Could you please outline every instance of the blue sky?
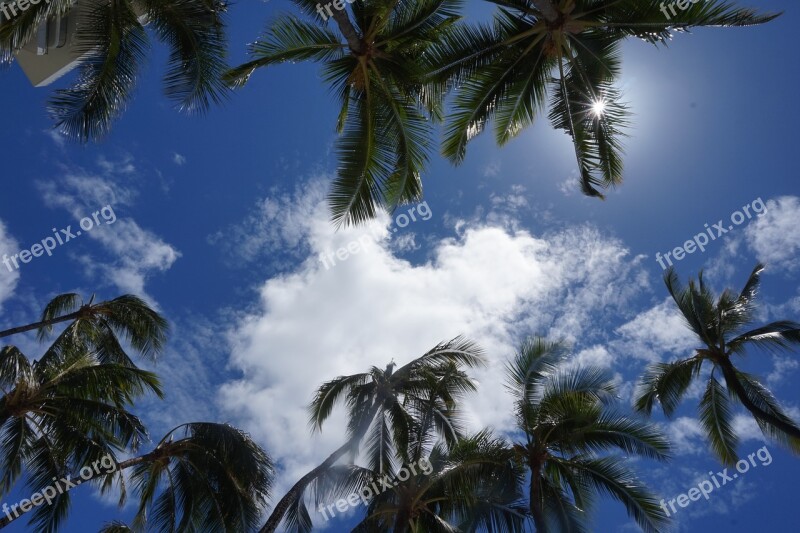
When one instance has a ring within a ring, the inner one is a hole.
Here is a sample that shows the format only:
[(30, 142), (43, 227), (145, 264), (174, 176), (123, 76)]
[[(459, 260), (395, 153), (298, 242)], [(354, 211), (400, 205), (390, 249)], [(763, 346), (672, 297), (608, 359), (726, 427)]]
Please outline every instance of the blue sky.
[[(665, 254), (722, 219), (727, 227), (733, 213), (760, 199), (767, 209), (675, 264), (683, 280), (703, 267), (714, 288), (740, 287), (758, 259), (768, 264), (761, 295), (763, 320), (799, 317), (800, 191), (793, 162), (800, 108), (796, 94), (800, 65), (790, 57), (800, 13), (789, 0), (749, 0), (740, 4), (786, 14), (765, 27), (702, 31), (677, 36), (666, 49), (632, 41), (625, 44), (622, 87), (636, 116), (626, 143), (626, 181), (603, 202), (581, 196), (575, 189), (576, 164), (569, 139), (543, 121), (500, 150), (486, 133), (470, 144), (466, 161), (456, 169), (436, 155), (423, 179), (429, 215), (400, 228), (387, 216), (367, 227), (334, 232), (327, 220), (324, 195), (335, 166), (333, 149), (336, 106), (314, 65), (286, 65), (258, 73), (224, 105), (201, 117), (186, 117), (172, 110), (160, 90), (166, 55), (161, 47), (154, 48), (130, 107), (105, 140), (80, 147), (53, 134), (44, 109), (50, 89), (32, 89), (16, 65), (0, 73), (4, 191), (0, 198), (0, 253), (14, 254), (70, 225), (75, 232), (80, 219), (110, 204), (117, 220), (102, 224), (11, 273), (0, 264), (0, 328), (33, 321), (52, 295), (73, 291), (105, 300), (130, 291), (148, 298), (173, 324), (170, 346), (156, 368), (167, 386), (167, 402), (145, 401), (138, 406), (155, 440), (178, 423), (203, 420), (228, 421), (250, 432), (282, 467), (275, 496), (341, 443), (343, 418), (337, 413), (322, 433), (310, 438), (303, 410), (316, 386), (331, 377), (417, 357), (440, 341), (462, 334), (482, 344), (493, 363), (476, 375), (481, 387), (466, 403), (472, 427), (511, 428), (511, 401), (502, 388), (502, 366), (522, 338), (536, 332), (573, 341), (577, 358), (604, 366), (618, 377), (627, 405), (634, 381), (649, 362), (686, 355), (694, 346), (667, 299), (655, 253)], [(678, 513), (676, 531), (788, 531), (800, 463), (775, 445), (767, 444), (774, 462), (756, 468)], [(655, 417), (676, 443), (675, 460), (666, 466), (641, 461), (636, 465), (654, 489), (671, 499), (721, 469), (708, 451), (695, 420), (699, 390), (694, 390), (673, 421)], [(795, 417), (800, 418), (798, 357), (752, 352), (742, 367), (763, 377)], [(270, 16), (293, 8), (287, 1), (248, 1), (231, 7), (231, 63), (237, 65)], [(67, 531), (95, 531), (105, 521), (130, 515), (87, 489), (77, 489)], [(620, 505), (605, 500), (598, 510), (593, 531), (635, 531)], [(370, 245), (327, 270), (319, 258), (371, 233)], [(737, 422), (744, 456), (764, 446), (756, 427), (743, 415)], [(32, 358), (43, 349), (24, 335), (13, 340)], [(328, 531), (346, 530), (345, 522), (336, 522)], [(474, 18), (486, 9), (469, 5)], [(7, 530), (26, 531), (20, 522)]]

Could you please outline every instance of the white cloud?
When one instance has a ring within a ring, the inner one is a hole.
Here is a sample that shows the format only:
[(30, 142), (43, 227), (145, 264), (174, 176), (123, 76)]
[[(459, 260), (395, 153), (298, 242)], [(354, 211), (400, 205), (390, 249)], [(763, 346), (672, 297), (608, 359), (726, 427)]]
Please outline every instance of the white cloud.
[[(480, 382), (480, 395), (469, 397), (464, 406), (471, 428), (493, 426), (501, 431), (511, 427), (511, 402), (503, 388), (504, 364), (521, 338), (537, 332), (589, 344), (613, 315), (629, 312), (630, 302), (648, 284), (641, 257), (631, 257), (622, 243), (590, 226), (572, 227), (540, 237), (482, 221), (456, 222), (456, 235), (433, 238), (428, 258), (413, 264), (393, 254), (387, 216), (362, 227), (332, 231), (321, 186), (303, 183), (294, 195), (276, 194), (259, 204), (259, 209), (242, 224), (212, 237), (250, 259), (275, 249), (293, 245), (300, 264), (262, 284), (260, 305), (230, 335), (232, 364), (243, 371), (243, 378), (222, 387), (222, 404), (241, 425), (257, 436), (286, 469), (282, 483), (295, 479), (343, 442), (343, 419), (340, 411), (321, 435), (309, 438), (305, 409), (316, 387), (334, 376), (362, 371), (372, 365), (383, 366), (394, 360), (400, 365), (424, 353), (438, 342), (463, 334), (480, 342), (491, 360), (487, 369), (473, 373)], [(318, 256), (368, 234), (373, 234), (377, 245), (325, 270)], [(584, 357), (603, 359), (598, 347)], [(435, 216), (439, 216), (435, 205), (430, 206)], [(259, 237), (251, 239), (246, 228)]]
[(499, 161), (493, 161), (484, 166), (482, 173), (483, 177), (488, 178), (493, 178), (499, 176), (502, 166)]
[(577, 366), (594, 366), (602, 368), (609, 368), (613, 367), (614, 359), (612, 355), (605, 346), (595, 345), (582, 350), (576, 353), (570, 361)]
[[(2, 303), (12, 295), (18, 283), (20, 276), (19, 270), (13, 268), (13, 264), (9, 262), (11, 266), (11, 272), (5, 264), (0, 263), (0, 311), (2, 308)], [(19, 245), (15, 239), (10, 234), (0, 219), (0, 258), (6, 255), (11, 255), (19, 253), (20, 249)]]
[(665, 359), (665, 355), (670, 354), (677, 357), (690, 356), (697, 343), (692, 333), (685, 324), (672, 299), (668, 298), (661, 303), (650, 309), (639, 314), (632, 320), (616, 329), (622, 338), (615, 346), (628, 355), (650, 361), (657, 361)]
[(179, 166), (183, 166), (187, 161), (186, 157), (178, 153), (173, 153), (173, 157), (172, 158), (174, 163)]
[(113, 175), (129, 175), (135, 173), (136, 169), (133, 163), (133, 157), (129, 155), (125, 155), (118, 161), (114, 162), (110, 161), (103, 156), (99, 156), (97, 160), (97, 164), (105, 173)]
[(490, 199), (492, 205), (495, 209), (502, 207), (511, 212), (516, 212), (528, 207), (529, 207), (528, 201), (525, 195), (527, 189), (522, 185), (516, 184), (518, 185), (512, 185), (510, 194), (505, 195), (491, 194)]
[(758, 440), (763, 441), (764, 437), (753, 417), (749, 412), (736, 414), (732, 420), (732, 425), (734, 432), (739, 438), (742, 443), (753, 440)]
[(766, 380), (770, 387), (773, 387), (779, 384), (795, 370), (800, 367), (800, 362), (797, 361), (796, 356), (792, 355), (786, 356), (775, 354), (773, 357), (773, 370), (767, 375)]
[[(77, 226), (79, 220), (101, 210), (105, 206), (111, 206), (107, 218), (99, 217), (100, 224), (83, 233), (100, 243), (113, 257), (112, 263), (99, 262), (95, 257), (85, 256), (79, 257), (89, 276), (99, 271), (107, 282), (114, 285), (124, 292), (146, 297), (145, 284), (147, 277), (154, 272), (165, 272), (181, 255), (176, 249), (151, 232), (141, 227), (132, 218), (122, 216), (120, 208), (132, 204), (137, 195), (133, 190), (83, 171), (69, 171), (62, 180), (38, 183), (45, 205), (66, 209), (75, 219), (73, 227)], [(105, 172), (112, 174), (129, 174), (135, 168), (129, 158), (117, 164), (101, 159), (100, 165)]]
[(572, 170), (569, 175), (562, 181), (557, 183), (557, 187), (560, 192), (566, 196), (572, 196), (580, 193), (579, 178), (580, 176), (577, 170)]
[(279, 261), (274, 255), (279, 250), (293, 258), (301, 257), (309, 250), (311, 241), (330, 224), (326, 218), (325, 195), (327, 188), (324, 178), (311, 180), (293, 194), (273, 190), (270, 196), (259, 201), (244, 220), (233, 225), (208, 237), (208, 242), (221, 247), (224, 255), (232, 264), (249, 263), (257, 259), (269, 256), (271, 261)]
[(675, 455), (678, 456), (689, 454), (695, 455), (707, 453), (708, 447), (705, 441), (704, 432), (700, 425), (698, 420), (690, 417), (680, 417), (667, 423), (666, 430)]
[(756, 253), (759, 260), (771, 266), (793, 270), (797, 269), (800, 264), (798, 257), (800, 250), (800, 232), (798, 228), (800, 224), (800, 198), (793, 196), (783, 196), (767, 201), (767, 211), (748, 225), (745, 231), (746, 240), (751, 249)]
[(60, 149), (64, 149), (66, 142), (66, 137), (59, 131), (55, 129), (51, 129), (47, 130), (44, 130), (44, 132), (56, 145)]

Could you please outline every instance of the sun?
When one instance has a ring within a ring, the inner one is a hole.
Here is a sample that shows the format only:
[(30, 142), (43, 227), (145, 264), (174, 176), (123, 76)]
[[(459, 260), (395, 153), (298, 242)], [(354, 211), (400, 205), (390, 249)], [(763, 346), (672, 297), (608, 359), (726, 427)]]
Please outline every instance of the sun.
[(592, 105), (592, 111), (595, 116), (598, 117), (602, 116), (606, 108), (606, 104), (604, 100), (601, 99), (596, 101)]

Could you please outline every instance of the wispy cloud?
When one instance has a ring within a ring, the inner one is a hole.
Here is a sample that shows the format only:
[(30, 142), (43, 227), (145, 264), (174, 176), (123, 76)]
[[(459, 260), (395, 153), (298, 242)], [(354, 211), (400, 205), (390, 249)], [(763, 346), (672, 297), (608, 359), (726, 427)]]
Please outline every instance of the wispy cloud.
[(793, 196), (783, 196), (767, 201), (767, 212), (752, 222), (745, 230), (745, 237), (750, 248), (754, 250), (759, 260), (775, 267), (788, 270), (796, 270), (800, 264), (800, 217), (800, 198)]
[[(2, 308), (2, 303), (8, 299), (14, 292), (20, 277), (20, 272), (16, 269), (10, 271), (2, 264), (0, 264), (0, 311)], [(10, 256), (19, 252), (20, 248), (18, 242), (11, 236), (1, 219), (0, 222), (0, 259), (6, 254)]]
[[(104, 206), (109, 205), (114, 209), (117, 219), (112, 226), (105, 225), (85, 234), (99, 242), (112, 258), (109, 262), (96, 257), (82, 256), (77, 260), (82, 262), (89, 277), (99, 272), (106, 282), (116, 286), (119, 290), (149, 298), (145, 289), (145, 281), (152, 273), (167, 271), (181, 255), (177, 250), (150, 231), (143, 228), (131, 218), (123, 215), (124, 208), (133, 204), (137, 194), (135, 190), (117, 184), (111, 179), (105, 179), (81, 169), (69, 169), (61, 179), (38, 183), (45, 205), (66, 209), (76, 220), (88, 215)], [(128, 174), (136, 170), (131, 159), (115, 163), (101, 158), (99, 165), (107, 175)]]

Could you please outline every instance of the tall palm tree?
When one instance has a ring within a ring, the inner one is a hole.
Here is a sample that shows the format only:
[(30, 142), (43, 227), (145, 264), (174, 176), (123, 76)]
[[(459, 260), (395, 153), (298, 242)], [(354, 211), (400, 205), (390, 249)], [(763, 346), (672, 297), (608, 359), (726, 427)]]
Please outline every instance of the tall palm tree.
[(338, 377), (321, 385), (309, 407), (311, 431), (320, 430), (339, 402), (344, 402), (348, 409), (348, 440), (317, 467), (302, 477), (276, 505), (261, 533), (274, 532), (284, 519), (291, 530), (307, 532), (311, 530), (312, 524), (305, 502), (305, 491), (312, 483), (325, 477), (338, 461), (349, 454), (351, 464), (358, 455), (362, 441), (366, 440), (366, 459), (369, 471), (382, 475), (392, 475), (395, 467), (395, 458), (402, 458), (409, 448), (413, 427), (427, 422), (434, 427), (440, 439), (454, 444), (462, 433), (457, 401), (463, 393), (476, 390), (474, 383), (461, 369), (483, 364), (484, 358), (482, 351), (470, 341), (458, 337), (448, 342), (441, 343), (422, 356), (396, 369), (393, 362), (384, 369), (372, 367), (368, 372)]
[(433, 122), (441, 118), (441, 94), (425, 82), (431, 46), (449, 32), (457, 17), (460, 0), (382, 0), (347, 2), (350, 11), (332, 9), (332, 17), (338, 28), (338, 33), (327, 27), (327, 16), (316, 0), (293, 0), (312, 20), (305, 20), (292, 16), (279, 17), (250, 49), (252, 60), (228, 73), (226, 79), (235, 86), (242, 86), (256, 69), (286, 62), (313, 60), (322, 63), (324, 79), (339, 99), (341, 107), (337, 125), (339, 167), (329, 196), (333, 219), (339, 224), (358, 223), (374, 217), (379, 207), (392, 211), (397, 205), (422, 198), (421, 174), (429, 157)]
[[(701, 271), (696, 282), (690, 279), (687, 288), (681, 285), (673, 268), (666, 270), (664, 278), (667, 288), (690, 330), (695, 334), (700, 345), (693, 356), (670, 362), (651, 365), (641, 379), (637, 392), (636, 409), (650, 414), (657, 401), (666, 415), (671, 416), (679, 405), (689, 386), (700, 377), (706, 361), (711, 367), (704, 393), (699, 404), (700, 422), (705, 431), (712, 450), (724, 464), (733, 465), (737, 460), (738, 439), (732, 427), (733, 407), (732, 402), (739, 402), (751, 413), (764, 435), (784, 444), (796, 453), (800, 453), (800, 427), (786, 415), (773, 395), (752, 375), (740, 371), (734, 363), (733, 356), (743, 356), (749, 348), (761, 348), (774, 351), (790, 350), (800, 344), (800, 324), (785, 320), (777, 321), (753, 328), (756, 309), (756, 298), (764, 265), (758, 263), (739, 294), (727, 288), (717, 297), (706, 284)], [(725, 387), (717, 379), (718, 373), (722, 375)]]
[[(114, 119), (121, 114), (132, 95), (150, 43), (143, 24), (149, 23), (158, 39), (170, 48), (168, 71), (164, 77), (165, 91), (181, 111), (204, 111), (213, 103), (221, 101), (226, 93), (226, 86), (220, 79), (227, 67), (225, 62), (226, 46), (224, 14), (227, 9), (227, 0), (78, 0), (78, 20), (75, 54), (80, 56), (79, 75), (70, 88), (57, 90), (49, 105), (58, 128), (68, 136), (84, 141), (100, 137), (108, 132)], [(50, 18), (65, 15), (76, 8), (71, 0), (51, 0), (32, 4), (17, 16), (0, 24), (0, 62), (11, 63), (21, 48), (34, 39), (41, 25)]]
[(487, 0), (500, 6), (492, 26), (459, 25), (442, 37), (441, 45), (433, 46), (431, 62), (436, 65), (431, 76), (437, 83), (457, 88), (442, 152), (456, 164), (464, 160), (467, 142), (480, 133), (493, 118), (497, 142), (502, 146), (529, 126), (546, 106), (550, 92), (550, 124), (571, 136), (580, 172), (580, 184), (585, 195), (603, 197), (599, 189), (621, 183), (623, 170), (621, 136), (630, 114), (615, 84), (621, 72), (620, 44), (628, 37), (640, 38), (655, 45), (666, 44), (673, 33), (706, 26), (744, 26), (768, 22), (777, 16), (738, 8), (723, 0), (704, 0), (668, 18), (662, 13), (662, 0)]
[[(519, 487), (524, 483), (524, 470), (519, 467), (505, 442), (494, 438), (487, 430), (461, 439), (452, 447), (438, 442), (426, 457), (407, 462), (406, 465), (422, 465), (404, 480), (396, 476), (390, 480), (391, 487), (371, 500), (365, 517), (352, 531), (360, 533), (391, 531), (398, 533), (415, 532), (450, 533), (457, 531), (502, 531), (511, 533), (524, 531), (528, 516)], [(406, 473), (411, 474), (410, 468), (406, 467)]]
[(523, 440), (515, 443), (512, 449), (518, 461), (530, 471), (528, 505), (537, 533), (568, 531), (588, 531), (586, 526), (587, 516), (598, 493), (606, 494), (623, 503), (627, 511), (645, 532), (658, 532), (667, 520), (653, 494), (631, 474), (626, 458), (608, 453), (622, 451), (628, 456), (640, 456), (660, 460), (668, 458), (669, 444), (657, 427), (642, 420), (623, 415), (608, 406), (617, 392), (612, 380), (602, 370), (591, 367), (564, 367), (567, 351), (563, 344), (535, 338), (522, 344), (514, 360), (507, 367), (507, 387), (514, 397), (516, 424)]

